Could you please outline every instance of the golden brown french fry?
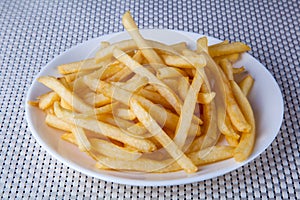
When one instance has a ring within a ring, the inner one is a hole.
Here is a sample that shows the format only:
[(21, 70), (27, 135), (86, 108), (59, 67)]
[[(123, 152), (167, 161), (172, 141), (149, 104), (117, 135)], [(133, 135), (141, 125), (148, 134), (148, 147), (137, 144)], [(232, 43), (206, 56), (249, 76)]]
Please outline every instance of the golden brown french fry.
[(151, 142), (148, 140), (144, 139), (140, 139), (130, 136), (133, 135), (128, 132), (129, 131), (122, 130), (116, 127), (106, 123), (90, 118), (84, 119), (78, 118), (76, 117), (76, 113), (65, 110), (60, 107), (58, 103), (54, 103), (54, 110), (56, 115), (60, 118), (62, 118), (69, 123), (100, 134), (116, 140), (134, 147), (141, 151), (142, 152), (150, 152), (156, 149), (155, 145)]
[(55, 101), (59, 101), (60, 99), (59, 95), (56, 93), (52, 91), (50, 92), (49, 92), (38, 97), (37, 96), (38, 102), (38, 107), (43, 110), (48, 108), (48, 107), (52, 106)]
[(158, 104), (164, 106), (162, 107), (170, 109), (173, 107), (165, 100), (166, 99), (159, 94), (159, 93), (145, 89), (141, 89), (137, 94), (144, 97), (144, 98), (148, 99), (154, 103), (154, 104)]
[(163, 55), (164, 62), (168, 65), (173, 67), (184, 68), (195, 68), (195, 64), (194, 64), (196, 61), (199, 67), (204, 67), (206, 64), (205, 58), (201, 56), (195, 56), (187, 55), (189, 56), (175, 55)]
[(235, 97), (245, 117), (249, 122), (251, 126), (251, 129), (247, 132), (242, 132), (242, 133), (238, 146), (235, 148), (234, 153), (234, 157), (236, 161), (241, 162), (247, 159), (251, 154), (254, 147), (255, 141), (255, 121), (253, 111), (249, 102), (247, 98), (243, 93), (235, 81), (231, 81), (231, 86)]
[(180, 149), (167, 134), (163, 131), (159, 125), (143, 107), (135, 100), (131, 99), (130, 104), (131, 108), (139, 120), (145, 127), (150, 133), (152, 133), (153, 137), (161, 143), (161, 144), (166, 150), (181, 167), (188, 173), (192, 173), (198, 170), (197, 169), (197, 168), (192, 162)]
[(212, 45), (209, 45), (208, 49), (209, 48), (215, 48), (222, 45), (230, 43), (229, 42), (229, 40), (225, 40), (223, 41), (222, 41)]
[(208, 48), (209, 54), (212, 57), (227, 55), (232, 54), (238, 53), (242, 53), (250, 50), (250, 47), (245, 44), (241, 42), (232, 42), (234, 43), (225, 44), (217, 46), (211, 46)]
[(93, 138), (93, 139), (90, 140), (91, 145), (93, 149), (94, 150), (103, 155), (108, 157), (122, 160), (131, 161), (137, 160), (140, 156), (141, 158), (142, 153), (128, 149), (128, 148), (121, 147), (114, 144), (109, 141), (98, 139)]
[(225, 138), (228, 144), (233, 147), (237, 147), (238, 143), (239, 143), (238, 139), (235, 138), (227, 135), (225, 135)]
[(77, 146), (78, 145), (74, 135), (72, 134), (74, 133), (65, 132), (67, 133), (65, 133), (61, 135), (61, 139), (62, 139)]
[(248, 95), (254, 83), (254, 80), (252, 76), (251, 75), (247, 75), (239, 84), (239, 88), (240, 87), (242, 91), (245, 96), (249, 96)]
[(87, 104), (79, 97), (75, 94), (69, 90), (59, 81), (56, 78), (48, 76), (45, 76), (38, 78), (38, 81), (42, 83), (54, 91), (63, 99), (70, 105), (72, 105), (74, 109), (80, 112), (83, 112), (91, 110), (92, 108)]
[(233, 74), (238, 74), (246, 71), (246, 70), (244, 66), (240, 67), (231, 69), (233, 70)]
[(231, 122), (229, 118), (228, 113), (225, 118), (225, 123), (220, 126), (219, 128), (222, 134), (226, 136), (229, 136), (237, 140), (238, 140), (240, 136), (236, 132), (232, 126)]
[(235, 53), (235, 54), (226, 55), (213, 57), (213, 60), (217, 63), (219, 63), (222, 59), (226, 59), (230, 61), (231, 63), (235, 63), (240, 57), (240, 54), (239, 53)]
[(214, 92), (204, 93), (202, 92), (198, 94), (198, 97), (197, 102), (201, 104), (209, 104), (215, 97), (216, 93)]
[(221, 68), (226, 76), (228, 80), (234, 80), (233, 75), (232, 65), (230, 61), (227, 59), (222, 59), (219, 63)]

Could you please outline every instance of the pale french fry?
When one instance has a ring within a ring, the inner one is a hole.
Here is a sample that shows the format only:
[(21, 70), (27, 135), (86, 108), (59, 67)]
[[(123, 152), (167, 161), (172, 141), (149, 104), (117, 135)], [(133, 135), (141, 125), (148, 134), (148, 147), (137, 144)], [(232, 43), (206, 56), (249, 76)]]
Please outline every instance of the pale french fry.
[(57, 116), (72, 124), (100, 134), (116, 140), (134, 147), (138, 149), (142, 152), (150, 152), (156, 149), (155, 145), (153, 143), (148, 140), (144, 139), (144, 140), (133, 137), (132, 137), (130, 133), (111, 125), (91, 118), (89, 119), (73, 118), (77, 115), (73, 112), (61, 109), (59, 105), (60, 104), (54, 103), (54, 109)]
[(161, 68), (159, 67), (161, 66), (156, 64), (163, 64), (163, 62), (161, 58), (159, 56), (153, 49), (149, 43), (143, 38), (139, 31), (137, 26), (134, 21), (129, 11), (128, 11), (123, 15), (122, 20), (122, 22), (124, 27), (136, 43), (138, 47), (143, 54), (144, 56), (149, 62), (153, 68), (157, 70), (157, 69)]
[(177, 55), (163, 55), (164, 62), (168, 65), (173, 67), (184, 68), (195, 68), (194, 62), (195, 63), (196, 61), (199, 67), (204, 67), (206, 64), (205, 58), (201, 56), (190, 56), (192, 55), (187, 56)]
[(113, 105), (114, 106), (118, 104), (118, 102), (112, 102), (114, 103), (107, 104), (103, 106), (99, 107), (87, 112), (78, 114), (77, 117), (82, 118), (94, 118), (98, 116), (96, 115), (101, 115), (111, 113), (113, 109)]
[(108, 97), (100, 93), (89, 92), (87, 93), (83, 96), (84, 101), (90, 105), (96, 107), (100, 107), (108, 104), (112, 102), (111, 98)]
[(248, 75), (238, 84), (242, 91), (245, 96), (249, 96), (248, 95), (254, 83), (254, 80), (251, 75)]
[(157, 72), (156, 76), (160, 79), (171, 78), (175, 78), (184, 76), (188, 76), (187, 75), (184, 71), (179, 69), (179, 68), (166, 67), (162, 67), (157, 70)]
[(131, 108), (139, 120), (145, 127), (151, 133), (152, 133), (156, 140), (158, 140), (166, 150), (181, 167), (188, 173), (192, 173), (198, 170), (197, 169), (197, 168), (192, 162), (180, 149), (172, 140), (161, 128), (159, 125), (142, 106), (135, 100), (131, 100), (130, 103)]
[(170, 45), (175, 51), (181, 52), (182, 50), (187, 48), (187, 43), (185, 42), (181, 42), (176, 44)]
[(232, 42), (234, 43), (225, 44), (217, 46), (211, 46), (208, 48), (209, 54), (212, 57), (227, 55), (232, 54), (238, 53), (242, 53), (250, 50), (250, 47), (245, 44), (241, 42)]
[(146, 137), (147, 129), (145, 129), (145, 127), (141, 124), (143, 123), (139, 122), (137, 123), (136, 123), (133, 125), (127, 128), (128, 131), (135, 134), (140, 135), (144, 135), (142, 136)]
[(78, 148), (82, 151), (86, 151), (86, 152), (91, 150), (91, 145), (88, 139), (87, 138), (87, 137), (83, 128), (76, 126), (72, 128), (72, 132), (76, 140), (76, 142), (78, 146)]
[(181, 99), (184, 100), (187, 95), (190, 85), (189, 82), (189, 78), (187, 77), (180, 77), (179, 81), (178, 82), (178, 93)]
[(154, 75), (141, 65), (137, 62), (135, 61), (123, 51), (115, 48), (113, 52), (114, 57), (127, 66), (138, 75), (148, 78), (149, 83), (153, 85), (159, 92), (173, 107), (176, 111), (177, 113), (181, 113), (180, 112), (182, 105), (181, 101), (175, 93), (165, 84), (161, 81)]
[(148, 79), (146, 77), (142, 77), (138, 75), (134, 75), (132, 78), (127, 81), (126, 82), (126, 83), (120, 85), (120, 87), (126, 90), (133, 92), (137, 91), (144, 87), (144, 86), (148, 84)]
[(77, 146), (78, 145), (74, 135), (72, 134), (74, 133), (70, 133), (68, 132), (66, 133), (65, 133), (61, 135), (61, 139), (62, 139)]
[(234, 157), (236, 161), (241, 162), (247, 159), (251, 154), (254, 147), (255, 141), (255, 121), (253, 111), (250, 104), (248, 100), (239, 87), (234, 81), (231, 81), (231, 86), (235, 97), (245, 117), (249, 122), (251, 126), (251, 129), (247, 132), (242, 132), (242, 133), (238, 146), (235, 148), (234, 153)]
[(127, 120), (134, 120), (136, 117), (134, 113), (129, 109), (121, 108), (117, 108), (119, 109), (115, 109), (113, 112), (114, 115), (120, 118)]
[(175, 133), (175, 138), (174, 136), (173, 141), (177, 144), (180, 149), (182, 149), (185, 144), (188, 133), (189, 127), (191, 126), (192, 122), (192, 118), (193, 118), (199, 91), (203, 82), (203, 80), (199, 71), (197, 70), (195, 76), (191, 85), (189, 89), (186, 97), (184, 101), (180, 116), (177, 125)]
[(138, 94), (151, 101), (156, 104), (162, 105), (163, 107), (171, 109), (172, 107), (159, 93), (152, 91), (144, 89), (142, 89), (136, 94)]
[(201, 49), (207, 53), (208, 53), (208, 41), (207, 37), (202, 37), (198, 39), (197, 42), (197, 49)]
[(134, 161), (141, 157), (142, 153), (136, 151), (130, 150), (127, 148), (121, 147), (114, 144), (108, 141), (103, 140), (99, 139), (91, 139), (90, 142), (93, 149), (94, 150), (103, 155), (108, 157), (123, 160), (130, 161)]
[(90, 58), (85, 60), (69, 63), (60, 65), (57, 67), (59, 72), (59, 73), (64, 74), (68, 74), (75, 73), (80, 71), (96, 69), (102, 67), (104, 63), (98, 63), (97, 65), (94, 58)]
[(54, 128), (69, 132), (71, 132), (74, 127), (74, 125), (70, 123), (66, 122), (52, 114), (47, 114), (45, 120), (46, 124)]
[(43, 110), (51, 106), (52, 106), (55, 101), (59, 101), (60, 99), (59, 95), (55, 92), (51, 91), (52, 92), (49, 92), (38, 97), (38, 107)]
[(53, 77), (47, 76), (42, 77), (38, 78), (38, 81), (42, 83), (57, 93), (61, 98), (65, 100), (68, 104), (73, 106), (75, 110), (80, 111), (78, 112), (83, 112), (91, 110), (92, 108), (87, 104), (79, 97), (69, 90), (55, 78)]
[(64, 109), (73, 110), (73, 109), (72, 105), (71, 105), (64, 100), (65, 99), (60, 99), (60, 104)]
[[(121, 70), (112, 76), (107, 79), (107, 81), (121, 81), (127, 78), (132, 74), (134, 73), (128, 68), (128, 67), (124, 65), (122, 70)], [(132, 58), (137, 62), (141, 63), (142, 62), (144, 57), (143, 58), (142, 52), (138, 50)]]

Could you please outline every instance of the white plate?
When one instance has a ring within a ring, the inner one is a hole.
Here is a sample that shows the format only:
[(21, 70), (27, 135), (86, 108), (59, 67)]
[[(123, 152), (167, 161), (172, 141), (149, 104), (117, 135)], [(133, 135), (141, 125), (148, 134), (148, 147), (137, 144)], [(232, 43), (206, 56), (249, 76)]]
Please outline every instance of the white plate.
[[(253, 107), (257, 125), (257, 134), (255, 147), (251, 156), (244, 162), (238, 163), (231, 159), (200, 167), (199, 173), (191, 174), (187, 174), (182, 171), (163, 174), (140, 173), (134, 172), (123, 172), (99, 170), (94, 167), (95, 161), (90, 158), (84, 153), (80, 152), (75, 146), (60, 139), (60, 135), (59, 131), (48, 127), (44, 122), (45, 115), (37, 108), (26, 105), (26, 116), (30, 130), (40, 145), (47, 150), (50, 154), (63, 163), (72, 168), (87, 175), (108, 181), (124, 184), (143, 186), (149, 186), (172, 185), (190, 183), (204, 180), (219, 176), (234, 170), (242, 166), (251, 161), (264, 151), (272, 142), (280, 129), (283, 117), (283, 101), (281, 92), (275, 80), (265, 67), (249, 54), (243, 54), (241, 59), (236, 66), (245, 66), (256, 81), (249, 97), (251, 103)], [(92, 57), (101, 41), (107, 41), (114, 42), (128, 38), (127, 33), (123, 32), (104, 36), (85, 42), (70, 49), (58, 56), (45, 66), (37, 76), (48, 75), (58, 76), (56, 69), (56, 65), (84, 59), (88, 57)], [(169, 30), (141, 30), (142, 34), (147, 38), (157, 40), (169, 44), (185, 41), (192, 47), (195, 47), (195, 42), (201, 35), (193, 33)], [(35, 99), (39, 95), (49, 90), (46, 87), (39, 83), (35, 78), (28, 92), (26, 101)], [(212, 44), (220, 40), (209, 37), (209, 43)]]

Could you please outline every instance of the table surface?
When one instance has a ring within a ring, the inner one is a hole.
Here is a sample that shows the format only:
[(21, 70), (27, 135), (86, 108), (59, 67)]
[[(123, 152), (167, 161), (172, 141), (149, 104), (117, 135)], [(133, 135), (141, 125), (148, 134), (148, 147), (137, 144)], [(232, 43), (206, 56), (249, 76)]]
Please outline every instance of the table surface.
[[(35, 1), (0, 1), (0, 61), (1, 65), (0, 84), (0, 134), (0, 195), (4, 199), (12, 198), (49, 199), (80, 199), (84, 198), (129, 199), (143, 198), (150, 199), (188, 199), (201, 197), (214, 198), (248, 198), (252, 197), (262, 199), (279, 197), (289, 199), (300, 199), (299, 168), (299, 150), (300, 136), (299, 125), (300, 117), (299, 98), (300, 94), (299, 77), (300, 72), (299, 37), (300, 1), (296, 0), (284, 1), (270, 0), (258, 1), (197, 1), (193, 0), (183, 1), (157, 0), (147, 2), (131, 1), (72, 1)], [(120, 20), (122, 14), (127, 10), (131, 11), (140, 28), (163, 28), (181, 30), (209, 35), (217, 38), (243, 41), (252, 47), (251, 54), (261, 62), (271, 73), (278, 83), (283, 94), (284, 102), (284, 120), (278, 135), (269, 148), (254, 160), (245, 166), (219, 177), (191, 184), (159, 187), (138, 187), (108, 182), (90, 177), (76, 171), (59, 162), (51, 156), (36, 142), (31, 133), (26, 122), (24, 109), (26, 93), (37, 73), (50, 61), (55, 57), (78, 43), (107, 34), (124, 30)]]

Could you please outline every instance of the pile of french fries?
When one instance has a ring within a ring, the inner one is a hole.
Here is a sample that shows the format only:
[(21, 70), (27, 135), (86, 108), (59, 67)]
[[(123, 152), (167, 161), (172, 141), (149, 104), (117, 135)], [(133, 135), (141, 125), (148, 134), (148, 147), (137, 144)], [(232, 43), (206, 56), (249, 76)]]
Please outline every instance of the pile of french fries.
[[(180, 42), (172, 45), (168, 45), (155, 41), (144, 39), (130, 13), (126, 12), (122, 19), (123, 25), (130, 35), (132, 39), (111, 44), (107, 42), (102, 42), (98, 51), (93, 58), (57, 66), (61, 77), (43, 76), (37, 80), (52, 90), (29, 102), (46, 113), (45, 121), (49, 126), (64, 131), (61, 138), (77, 146), (81, 150), (96, 160), (96, 166), (100, 169), (151, 172), (162, 173), (183, 170), (190, 174), (198, 171), (199, 166), (219, 161), (233, 157), (238, 162), (246, 160), (252, 152), (255, 140), (255, 120), (251, 106), (248, 101), (247, 96), (254, 82), (253, 78), (248, 74), (243, 66), (238, 68), (233, 67), (235, 62), (239, 59), (241, 54), (249, 50), (248, 46), (240, 42), (232, 42), (226, 41), (210, 46), (206, 37), (202, 37), (197, 40), (197, 50), (189, 49), (186, 43)], [(241, 81), (236, 81), (237, 75)]]

